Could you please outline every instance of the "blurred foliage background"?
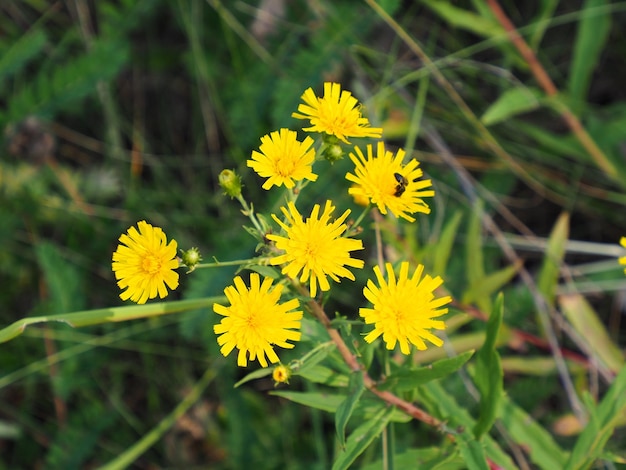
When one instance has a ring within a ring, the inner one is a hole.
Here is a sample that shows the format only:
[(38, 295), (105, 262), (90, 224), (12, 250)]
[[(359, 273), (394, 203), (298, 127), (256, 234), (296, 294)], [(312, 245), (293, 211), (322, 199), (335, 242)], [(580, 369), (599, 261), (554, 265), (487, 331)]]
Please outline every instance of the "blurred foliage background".
[[(259, 178), (244, 165), (263, 134), (295, 123), (291, 117), (305, 88), (320, 90), (322, 81), (339, 81), (361, 101), (372, 124), (383, 127), (386, 141), (419, 159), (438, 190), (432, 214), (412, 226), (389, 219), (386, 255), (419, 261), (444, 278), (459, 311), (466, 313), (451, 341), (457, 352), (480, 347), (485, 317), (498, 290), (504, 290), (506, 335), (501, 341), (506, 393), (565, 448), (571, 448), (579, 430), (533, 300), (535, 292), (520, 271), (534, 278), (557, 327), (556, 339), (577, 390), (597, 399), (623, 364), (625, 280), (616, 258), (623, 254), (617, 244), (626, 231), (626, 90), (626, 2), (538, 0), (500, 3), (556, 89), (546, 89), (527, 58), (511, 42), (490, 0), (353, 1), (88, 0), (0, 2), (0, 271), (0, 325), (26, 317), (121, 305), (111, 269), (111, 255), (122, 232), (142, 218), (161, 228), (183, 248), (199, 246), (205, 259), (241, 259), (254, 255), (254, 240), (241, 228), (246, 219), (216, 184), (221, 169), (234, 168), (244, 177), (245, 195), (261, 211), (276, 210), (277, 196), (261, 190)], [(234, 358), (221, 358), (212, 330), (216, 315), (208, 309), (154, 319), (75, 330), (59, 324), (30, 329), (0, 350), (0, 468), (93, 468), (105, 464), (155, 428), (185, 397), (207, 369), (214, 375), (193, 405), (132, 464), (132, 468), (245, 468), (253, 461), (257, 469), (329, 469), (335, 450), (333, 422), (327, 415), (267, 394), (275, 387), (269, 378), (232, 387), (247, 372), (237, 369)], [(183, 274), (175, 299), (220, 295), (231, 281), (234, 267)], [(316, 201), (331, 195), (339, 207), (352, 207), (343, 177), (350, 165), (347, 159), (327, 167), (308, 195)], [(329, 310), (353, 317), (363, 302), (358, 282), (335, 285)], [(412, 421), (397, 428), (400, 448), (439, 442), (437, 431)], [(467, 410), (477, 407), (461, 379), (450, 378), (444, 385)], [(617, 454), (626, 444), (626, 434), (619, 427), (607, 449)], [(415, 359), (426, 363), (447, 353), (442, 348)], [(438, 244), (450, 242), (452, 256), (436, 256)], [(374, 447), (358, 463), (365, 466), (379, 458)], [(490, 225), (478, 216), (477, 201), (482, 200)], [(308, 345), (300, 345), (282, 360), (301, 355)], [(498, 434), (514, 455), (524, 451)], [(312, 385), (296, 380), (289, 387), (298, 390)]]

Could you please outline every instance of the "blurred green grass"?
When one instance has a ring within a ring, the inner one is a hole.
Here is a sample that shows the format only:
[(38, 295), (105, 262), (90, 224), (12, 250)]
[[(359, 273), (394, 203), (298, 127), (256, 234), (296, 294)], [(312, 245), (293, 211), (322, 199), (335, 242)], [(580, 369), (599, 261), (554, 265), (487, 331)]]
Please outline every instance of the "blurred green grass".
[[(50, 2), (26, 0), (0, 5), (0, 126), (5, 134), (0, 152), (0, 325), (5, 326), (23, 317), (121, 305), (109, 263), (119, 235), (139, 219), (160, 226), (183, 247), (199, 246), (205, 258), (240, 259), (253, 254), (254, 242), (241, 228), (246, 220), (216, 184), (222, 168), (235, 168), (243, 175), (246, 195), (260, 211), (276, 211), (279, 198), (260, 189), (259, 178), (244, 165), (262, 135), (290, 124), (302, 92), (327, 80), (343, 82), (364, 104), (372, 124), (384, 127), (388, 144), (412, 149), (439, 192), (430, 217), (419, 219), (417, 228), (390, 221), (389, 254), (429, 260), (456, 213), (462, 216), (442, 275), (453, 296), (486, 310), (500, 288), (508, 300), (504, 322), (508, 327), (542, 338), (528, 289), (518, 277), (477, 288), (466, 274), (478, 268), (465, 246), (477, 246), (483, 272), (490, 275), (513, 265), (490, 235), (471, 225), (474, 196), (487, 201), (485, 210), (504, 233), (525, 237), (512, 244), (530, 272), (537, 275), (545, 264), (545, 243), (559, 214), (570, 213), (569, 231), (552, 282), (557, 295), (582, 290), (591, 304), (589, 317), (599, 319), (616, 345), (623, 344), (624, 282), (616, 245), (626, 232), (624, 142), (626, 124), (625, 3), (607, 1), (502, 3), (510, 18), (525, 37), (561, 93), (557, 99), (547, 98), (483, 1), (463, 2), (380, 2), (432, 61), (431, 69), (411, 51), (409, 44), (368, 4), (349, 1), (244, 2), (143, 0)], [(233, 390), (233, 384), (246, 374), (221, 357), (212, 331), (215, 315), (206, 309), (176, 316), (75, 330), (53, 325), (26, 331), (22, 337), (1, 346), (0, 378), (19, 372), (19, 379), (0, 387), (0, 468), (91, 468), (107, 463), (151, 431), (176, 406), (208, 367), (216, 376), (197, 402), (165, 435), (136, 461), (133, 468), (243, 468), (252, 461), (257, 468), (329, 468), (335, 448), (332, 418), (268, 395), (272, 382), (263, 379)], [(571, 411), (553, 367), (535, 377), (516, 370), (507, 376), (507, 394), (548, 429)], [(201, 270), (183, 278), (174, 299), (221, 295), (235, 269)], [(564, 104), (573, 111), (616, 171), (616, 178), (595, 163), (558, 114)], [(331, 196), (340, 206), (350, 206), (343, 177), (350, 164), (345, 160), (323, 169), (333, 174), (316, 182), (312, 199)], [(577, 389), (599, 393), (607, 383), (593, 384), (595, 353), (563, 334), (560, 345), (584, 358), (584, 370), (571, 369)], [(357, 285), (345, 282), (333, 289), (332, 309), (354, 317), (362, 299)], [(399, 448), (438, 443), (433, 431), (411, 422), (399, 434)], [(502, 358), (550, 357), (550, 351), (540, 345), (510, 341)], [(435, 146), (436, 135), (473, 179), (469, 189)], [(463, 340), (485, 328), (475, 317), (459, 328), (456, 338)], [(469, 118), (432, 71), (438, 72), (465, 102), (475, 118)], [(281, 6), (264, 32), (260, 17), (271, 4)], [(453, 379), (446, 384), (451, 393), (462, 397), (465, 384)], [(584, 345), (598, 338), (592, 331), (578, 331)], [(583, 250), (567, 241), (586, 241), (595, 249)], [(623, 431), (609, 449), (624, 449)], [(360, 460), (367, 464), (378, 457), (373, 449)], [(568, 449), (573, 439), (562, 435), (555, 438)], [(302, 390), (313, 385), (295, 381), (291, 387)], [(486, 134), (503, 150), (495, 154)]]

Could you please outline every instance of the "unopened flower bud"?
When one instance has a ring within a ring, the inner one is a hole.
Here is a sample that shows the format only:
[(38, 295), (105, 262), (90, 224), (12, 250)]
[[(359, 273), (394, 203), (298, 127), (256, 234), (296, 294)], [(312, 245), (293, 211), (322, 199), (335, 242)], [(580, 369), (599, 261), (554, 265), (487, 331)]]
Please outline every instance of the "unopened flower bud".
[(324, 158), (330, 162), (333, 163), (343, 158), (344, 152), (342, 147), (338, 144), (332, 144), (327, 146), (323, 153)]
[(183, 264), (190, 270), (187, 272), (192, 272), (197, 264), (202, 261), (202, 258), (199, 251), (197, 247), (193, 247), (186, 251), (182, 251), (181, 257)]
[(220, 185), (226, 194), (232, 198), (236, 198), (240, 196), (242, 187), (241, 178), (232, 170), (224, 169), (219, 175), (218, 180)]

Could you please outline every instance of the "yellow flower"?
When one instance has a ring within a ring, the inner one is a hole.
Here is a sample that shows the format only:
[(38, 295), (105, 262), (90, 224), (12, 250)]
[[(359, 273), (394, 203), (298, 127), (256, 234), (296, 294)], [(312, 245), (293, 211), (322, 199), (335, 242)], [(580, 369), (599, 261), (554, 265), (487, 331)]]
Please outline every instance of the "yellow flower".
[(287, 237), (270, 234), (266, 238), (276, 242), (276, 247), (286, 252), (271, 259), (270, 264), (275, 265), (286, 263), (281, 272), (289, 277), (296, 278), (301, 271), (300, 282), (305, 282), (310, 278), (310, 289), (312, 298), (316, 296), (318, 283), (321, 291), (328, 291), (330, 286), (326, 276), (330, 276), (335, 282), (340, 282), (339, 277), (344, 277), (354, 280), (354, 275), (345, 266), (360, 268), (364, 266), (364, 261), (351, 258), (350, 251), (363, 249), (362, 241), (341, 236), (348, 227), (343, 223), (351, 211), (347, 210), (335, 222), (329, 223), (330, 217), (335, 208), (329, 199), (325, 205), (323, 213), (319, 218), (320, 204), (315, 204), (310, 217), (305, 222), (292, 201), (288, 203), (288, 211), (285, 207), (281, 209), (289, 224), (285, 224), (272, 214), (275, 221), (285, 230)]
[(307, 136), (303, 142), (297, 141), (297, 132), (283, 128), (262, 137), (261, 141), (260, 152), (252, 151), (252, 160), (247, 160), (247, 165), (255, 170), (261, 177), (268, 178), (262, 187), (268, 191), (273, 185), (279, 186), (284, 184), (286, 188), (294, 188), (295, 182), (305, 178), (311, 181), (317, 180), (317, 175), (312, 172), (312, 168), (315, 158), (315, 150), (310, 148), (314, 140)]
[(289, 383), (289, 380), (292, 374), (292, 372), (290, 368), (281, 364), (275, 367), (272, 373), (272, 377), (274, 381), (276, 387), (280, 383)]
[(424, 267), (419, 264), (411, 278), (408, 277), (409, 262), (402, 262), (400, 269), (400, 274), (397, 280), (390, 262), (386, 264), (388, 282), (384, 279), (379, 267), (375, 265), (374, 270), (380, 287), (376, 286), (372, 280), (368, 280), (367, 285), (363, 291), (364, 295), (372, 304), (374, 308), (361, 308), (359, 313), (364, 319), (366, 324), (374, 324), (374, 329), (364, 337), (369, 344), (382, 335), (384, 341), (388, 350), (394, 349), (398, 341), (402, 354), (410, 354), (409, 342), (421, 350), (428, 348), (423, 340), (427, 340), (436, 346), (441, 346), (444, 342), (428, 330), (432, 329), (443, 330), (445, 326), (443, 321), (432, 319), (447, 313), (449, 309), (441, 307), (451, 302), (451, 297), (447, 296), (439, 298), (434, 298), (434, 290), (441, 285), (443, 281), (439, 276), (433, 278), (427, 275), (420, 280)]
[(301, 337), (299, 330), (303, 311), (290, 311), (299, 307), (299, 301), (293, 298), (284, 303), (279, 302), (284, 285), (277, 285), (272, 289), (272, 278), (266, 277), (261, 285), (259, 273), (250, 273), (250, 288), (247, 287), (240, 276), (234, 277), (234, 286), (227, 286), (224, 292), (231, 306), (227, 307), (216, 303), (212, 309), (218, 314), (224, 316), (219, 324), (214, 326), (214, 332), (219, 335), (217, 340), (223, 355), (227, 357), (235, 347), (239, 350), (237, 364), (242, 367), (247, 366), (248, 354), (251, 361), (257, 359), (263, 368), (268, 366), (267, 357), (271, 363), (278, 363), (279, 359), (272, 346), (273, 344), (288, 349), (295, 347), (287, 341), (299, 341)]
[(355, 165), (355, 173), (346, 173), (346, 179), (356, 184), (347, 190), (356, 200), (366, 198), (372, 203), (377, 205), (382, 214), (387, 214), (387, 209), (397, 217), (401, 217), (412, 223), (415, 219), (409, 215), (418, 212), (428, 214), (431, 208), (421, 198), (434, 196), (435, 192), (431, 189), (426, 189), (432, 186), (431, 180), (419, 180), (423, 173), (417, 160), (411, 159), (404, 167), (402, 163), (405, 153), (402, 149), (398, 150), (395, 156), (390, 151), (386, 151), (384, 142), (378, 142), (377, 149), (377, 157), (373, 156), (372, 145), (367, 145), (367, 159), (358, 147), (354, 147), (355, 153), (350, 153), (350, 158)]
[[(625, 248), (626, 248), (626, 237), (622, 237), (620, 240), (620, 245)], [(619, 263), (622, 265), (626, 265), (626, 256), (624, 256), (619, 258)], [(624, 271), (626, 275), (626, 268)]]
[[(361, 191), (357, 191), (353, 196), (354, 203), (358, 205), (366, 207), (369, 206), (370, 200), (367, 196), (363, 195)], [(358, 186), (354, 184), (350, 186), (352, 187), (350, 188), (358, 188)]]
[(174, 291), (178, 286), (179, 275), (173, 270), (179, 267), (179, 263), (176, 257), (177, 244), (175, 240), (171, 240), (168, 245), (165, 234), (161, 228), (153, 226), (141, 220), (138, 224), (139, 231), (133, 226), (128, 229), (127, 234), (122, 234), (119, 239), (120, 243), (113, 255), (112, 269), (118, 282), (119, 289), (127, 289), (120, 294), (121, 299), (125, 300), (129, 299), (139, 304), (144, 304), (147, 300), (158, 296), (163, 299), (168, 293), (165, 285)]
[(318, 98), (310, 87), (300, 96), (305, 103), (298, 106), (298, 112), (293, 113), (292, 117), (310, 120), (311, 127), (305, 128), (304, 131), (325, 133), (336, 137), (346, 143), (348, 137), (369, 137), (380, 138), (382, 134), (382, 128), (371, 128), (367, 118), (362, 117), (359, 103), (357, 99), (353, 97), (349, 91), (341, 91), (341, 84), (326, 82), (324, 86), (324, 94), (323, 98)]

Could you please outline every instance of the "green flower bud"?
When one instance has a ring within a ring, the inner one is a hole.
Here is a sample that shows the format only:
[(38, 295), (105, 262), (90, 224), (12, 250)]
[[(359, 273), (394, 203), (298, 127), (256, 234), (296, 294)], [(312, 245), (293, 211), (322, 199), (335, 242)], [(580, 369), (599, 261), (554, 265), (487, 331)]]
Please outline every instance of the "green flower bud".
[(241, 191), (242, 187), (241, 178), (232, 170), (224, 169), (219, 175), (218, 180), (220, 185), (224, 191), (224, 193), (232, 198), (237, 198), (241, 196)]
[(202, 258), (199, 251), (197, 247), (193, 247), (186, 251), (181, 250), (182, 254), (181, 255), (182, 263), (189, 269), (188, 273), (193, 271), (196, 265), (202, 261)]
[(331, 144), (326, 147), (323, 152), (323, 155), (325, 159), (332, 163), (339, 160), (343, 158), (344, 152), (342, 146), (338, 144)]

